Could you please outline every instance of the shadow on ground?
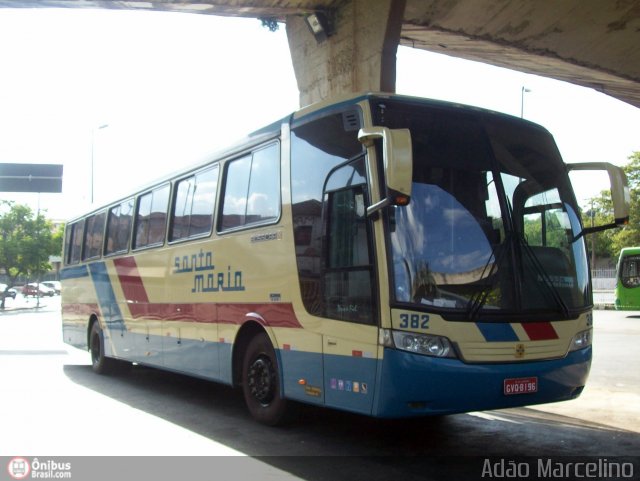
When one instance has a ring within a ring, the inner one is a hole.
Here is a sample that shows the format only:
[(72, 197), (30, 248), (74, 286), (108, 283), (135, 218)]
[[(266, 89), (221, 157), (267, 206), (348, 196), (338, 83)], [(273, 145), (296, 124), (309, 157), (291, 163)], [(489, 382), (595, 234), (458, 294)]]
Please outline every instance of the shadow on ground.
[(271, 428), (257, 424), (247, 413), (240, 391), (219, 384), (139, 366), (117, 376), (97, 376), (89, 366), (68, 365), (63, 368), (66, 376), (75, 383), (170, 422), (307, 480), (363, 479), (365, 471), (367, 480), (411, 479), (479, 479), (486, 457), (505, 458), (533, 457), (637, 456), (640, 449), (640, 435), (574, 419), (524, 408), (406, 420), (378, 420), (357, 415), (301, 405), (298, 419), (287, 427)]

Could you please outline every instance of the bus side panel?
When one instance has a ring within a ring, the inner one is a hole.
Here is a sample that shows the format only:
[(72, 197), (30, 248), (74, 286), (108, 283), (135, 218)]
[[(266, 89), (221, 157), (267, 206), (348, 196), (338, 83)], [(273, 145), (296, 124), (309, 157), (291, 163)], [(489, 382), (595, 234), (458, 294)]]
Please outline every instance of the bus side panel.
[(163, 319), (168, 313), (163, 301), (166, 266), (166, 261), (154, 250), (144, 252), (134, 255), (117, 258), (113, 260), (114, 273), (113, 280), (113, 288), (116, 293), (123, 315), (129, 341), (124, 352), (127, 358), (137, 362), (160, 367), (164, 366), (163, 351)]
[(634, 247), (628, 247), (621, 250), (616, 269), (615, 306), (616, 310), (640, 310), (640, 248)]
[(166, 332), (175, 332), (175, 335), (163, 337), (163, 354), (164, 364), (168, 368), (204, 378), (216, 380), (220, 379), (220, 351), (223, 343), (214, 341), (217, 331), (217, 325), (210, 322), (196, 322), (188, 323), (167, 321), (171, 331), (167, 327)]
[(85, 290), (83, 286), (88, 280), (88, 271), (85, 265), (62, 270), (60, 276), (63, 283), (63, 288), (61, 294), (61, 301), (63, 338), (64, 342), (80, 349), (88, 350), (88, 325), (91, 315), (98, 312), (98, 307), (96, 303), (85, 303), (82, 295)]
[(328, 406), (369, 415), (372, 411), (378, 364), (378, 330), (376, 326), (340, 321), (326, 321), (324, 325), (323, 350), (324, 382), (326, 391), (326, 405)]
[(123, 300), (122, 306), (126, 314), (128, 335), (134, 339), (129, 357), (141, 363), (210, 379), (219, 379), (219, 365), (218, 344), (215, 303), (209, 302), (194, 302), (191, 279), (174, 276), (168, 269), (175, 265), (174, 248), (144, 252), (136, 256), (125, 257), (114, 260), (119, 286), (116, 290)]
[(622, 286), (620, 280), (618, 280), (615, 292), (615, 310), (640, 310), (640, 288), (626, 288)]
[(99, 261), (88, 264), (88, 268), (98, 302), (101, 314), (100, 321), (104, 333), (105, 345), (105, 355), (109, 357), (125, 357), (124, 353), (128, 352), (132, 346), (132, 341), (128, 335), (124, 317), (119, 303), (108, 271), (106, 262)]
[(100, 316), (99, 308), (87, 266), (82, 265), (74, 267), (63, 269), (59, 275), (63, 284), (61, 295), (62, 325), (64, 342), (80, 349), (88, 350), (88, 333), (89, 321), (92, 315)]
[(316, 404), (325, 404), (325, 388), (323, 380), (322, 337), (318, 334), (302, 329), (276, 329), (275, 333), (278, 340), (279, 349), (276, 350), (281, 368), (283, 383), (283, 389), (285, 397), (307, 403)]
[(349, 356), (324, 353), (325, 385), (327, 390), (326, 401), (327, 406), (368, 415), (371, 415), (374, 396), (374, 390), (376, 383), (376, 376), (378, 360), (372, 357), (364, 357), (360, 351), (355, 350), (353, 355)]

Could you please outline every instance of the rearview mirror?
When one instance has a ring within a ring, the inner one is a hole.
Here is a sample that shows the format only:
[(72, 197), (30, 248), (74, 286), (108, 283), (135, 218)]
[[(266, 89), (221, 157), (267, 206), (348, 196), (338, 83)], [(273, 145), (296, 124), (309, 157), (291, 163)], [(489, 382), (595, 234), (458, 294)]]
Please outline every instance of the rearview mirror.
[(611, 190), (611, 195), (614, 212), (614, 222), (606, 225), (583, 228), (582, 235), (600, 231), (621, 226), (628, 224), (629, 218), (630, 195), (627, 178), (624, 172), (621, 168), (606, 162), (592, 162), (586, 163), (567, 164), (568, 171), (607, 171), (610, 180)]
[(412, 148), (411, 135), (409, 129), (390, 129), (386, 127), (369, 127), (361, 129), (358, 134), (358, 140), (367, 147), (373, 146), (375, 139), (381, 138), (383, 155), (385, 181), (387, 189), (387, 197), (369, 208), (367, 213), (370, 214), (387, 205), (407, 205), (410, 201), (412, 182)]

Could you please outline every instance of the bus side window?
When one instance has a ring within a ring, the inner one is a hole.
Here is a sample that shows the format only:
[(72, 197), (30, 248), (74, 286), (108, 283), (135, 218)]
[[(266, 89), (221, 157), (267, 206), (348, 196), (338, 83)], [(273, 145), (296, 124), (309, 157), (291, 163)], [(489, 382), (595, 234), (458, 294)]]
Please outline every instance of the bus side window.
[(180, 180), (177, 184), (174, 204), (171, 221), (171, 231), (169, 239), (171, 241), (210, 234), (213, 223), (213, 218), (218, 176), (218, 165), (215, 165), (190, 177)]
[(160, 245), (164, 242), (168, 209), (170, 189), (170, 185), (168, 184), (141, 195), (138, 200), (135, 222), (135, 232), (133, 242), (133, 249), (156, 245)]
[(280, 154), (279, 144), (275, 143), (256, 151), (251, 154), (227, 163), (224, 194), (222, 204), (222, 214), (219, 226), (220, 230), (223, 231), (255, 224), (261, 224), (278, 220), (280, 213)]
[(72, 242), (73, 232), (74, 228), (76, 224), (67, 224), (65, 230), (63, 252), (63, 262), (67, 265), (71, 263), (70, 260)]
[(84, 243), (82, 258), (84, 260), (88, 260), (98, 258), (100, 257), (102, 251), (103, 237), (105, 221), (105, 212), (101, 212), (91, 216), (86, 219), (86, 225)]
[(133, 203), (133, 199), (129, 199), (115, 206), (110, 209), (107, 221), (107, 230), (105, 248), (105, 255), (126, 252), (128, 248), (132, 219)]
[(82, 243), (85, 221), (83, 219), (68, 226), (67, 231), (67, 238), (65, 241), (66, 247), (65, 251), (66, 255), (66, 263), (70, 265), (79, 263), (81, 258)]

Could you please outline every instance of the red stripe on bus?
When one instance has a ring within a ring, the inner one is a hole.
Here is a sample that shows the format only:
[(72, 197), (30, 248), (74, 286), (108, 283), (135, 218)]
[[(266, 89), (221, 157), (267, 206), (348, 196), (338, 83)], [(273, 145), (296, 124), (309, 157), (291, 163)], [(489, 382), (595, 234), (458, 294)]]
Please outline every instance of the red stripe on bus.
[(217, 322), (221, 323), (236, 324), (242, 324), (249, 318), (256, 320), (261, 323), (272, 327), (303, 328), (295, 315), (292, 304), (288, 303), (266, 303), (262, 304), (244, 303), (217, 303)]
[(558, 335), (553, 326), (550, 322), (535, 322), (531, 323), (521, 323), (530, 340), (534, 341), (545, 340), (558, 339)]
[(114, 263), (119, 280), (125, 296), (125, 300), (135, 303), (142, 303), (146, 304), (149, 302), (147, 294), (136, 264), (134, 257), (125, 257), (123, 258), (114, 259)]
[[(242, 325), (248, 319), (256, 320), (265, 326), (291, 328), (303, 328), (296, 316), (292, 304), (278, 303), (253, 304), (211, 303), (179, 304), (175, 303), (127, 303), (127, 307), (133, 319), (159, 320), (168, 322), (175, 321), (182, 321), (202, 323), (214, 323)], [(87, 306), (91, 306), (97, 309), (97, 304), (65, 304), (62, 312), (77, 313), (85, 313), (89, 311)]]
[(81, 315), (88, 316), (95, 313), (99, 313), (99, 307), (97, 303), (95, 304), (90, 303), (82, 304), (63, 304), (61, 310), (63, 314), (68, 315)]
[(149, 303), (148, 296), (134, 258), (130, 257), (114, 259), (114, 265), (130, 311), (133, 318), (157, 319), (171, 321), (213, 322), (235, 324), (242, 324), (249, 313), (256, 313), (256, 316), (250, 316), (259, 322), (274, 327), (281, 327), (298, 328), (302, 327), (296, 317), (291, 304), (279, 304), (275, 303), (259, 304), (231, 304), (209, 303), (178, 304), (156, 303)]

